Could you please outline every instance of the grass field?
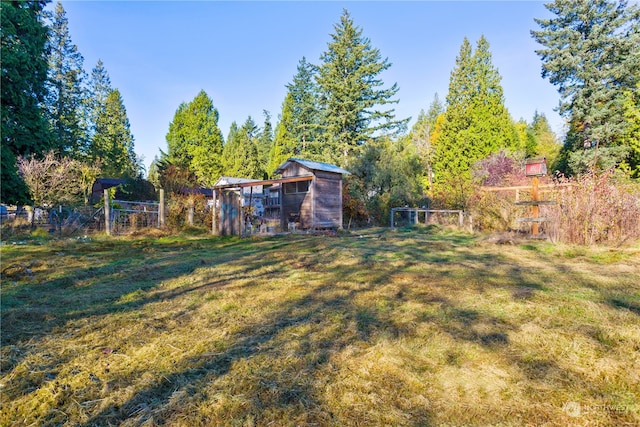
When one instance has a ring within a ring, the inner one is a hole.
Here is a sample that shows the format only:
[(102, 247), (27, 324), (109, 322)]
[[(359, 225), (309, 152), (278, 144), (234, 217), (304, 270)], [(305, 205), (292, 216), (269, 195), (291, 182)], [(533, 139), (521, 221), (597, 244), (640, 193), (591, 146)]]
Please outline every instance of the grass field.
[(295, 235), (243, 240), (205, 236), (104, 238), (44, 240), (2, 243), (1, 370), (1, 426), (55, 425), (194, 426), (312, 426), (374, 425), (405, 426), (640, 425), (640, 247), (592, 248), (533, 242), (499, 245), (475, 236), (428, 228), (408, 230), (375, 229), (340, 237)]

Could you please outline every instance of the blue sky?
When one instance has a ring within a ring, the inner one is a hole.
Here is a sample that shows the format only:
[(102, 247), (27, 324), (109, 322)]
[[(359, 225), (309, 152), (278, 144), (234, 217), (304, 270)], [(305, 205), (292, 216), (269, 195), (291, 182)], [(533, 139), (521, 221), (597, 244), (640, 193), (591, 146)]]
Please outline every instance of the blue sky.
[(556, 134), (561, 134), (563, 121), (554, 110), (560, 100), (555, 87), (541, 77), (541, 63), (534, 50), (540, 48), (530, 36), (530, 30), (538, 28), (533, 19), (550, 16), (542, 2), (506, 1), (482, 2), (475, 1), (341, 2), (337, 1), (315, 2), (128, 1), (63, 1), (72, 40), (84, 57), (84, 66), (88, 74), (100, 58), (106, 66), (113, 87), (121, 91), (135, 140), (135, 150), (147, 167), (161, 148), (166, 151), (165, 135), (179, 103), (191, 101), (202, 88), (208, 93), (219, 112), (219, 124), (225, 139), (233, 120), (240, 125), (250, 116), (261, 126), (263, 122), (263, 110), (269, 110), (275, 127), (286, 92), (285, 85), (291, 82), (301, 57), (316, 65), (325, 50), (343, 9), (347, 9), (363, 34), (393, 65), (381, 76), (387, 88), (397, 82), (399, 104), (395, 106), (397, 118), (412, 117), (411, 126), (421, 109), (427, 110), (436, 92), (443, 101), (448, 91), (449, 76), (465, 35), (474, 44), (483, 33), (490, 43), (493, 62), (501, 73), (506, 105), (513, 118), (531, 121), (535, 111), (546, 114)]

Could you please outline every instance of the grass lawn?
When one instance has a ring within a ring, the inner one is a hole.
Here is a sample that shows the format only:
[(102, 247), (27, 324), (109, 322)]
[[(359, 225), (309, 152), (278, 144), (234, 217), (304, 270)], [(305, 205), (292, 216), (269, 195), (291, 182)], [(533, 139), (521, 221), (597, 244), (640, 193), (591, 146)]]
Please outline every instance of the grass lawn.
[(475, 236), (420, 227), (412, 230), (375, 229), (340, 237), (294, 235), (245, 240), (202, 236), (30, 240), (2, 245), (0, 420), (2, 426), (54, 425), (193, 426), (308, 426), (379, 425), (402, 426), (640, 425), (640, 248), (590, 248), (535, 242), (498, 245)]

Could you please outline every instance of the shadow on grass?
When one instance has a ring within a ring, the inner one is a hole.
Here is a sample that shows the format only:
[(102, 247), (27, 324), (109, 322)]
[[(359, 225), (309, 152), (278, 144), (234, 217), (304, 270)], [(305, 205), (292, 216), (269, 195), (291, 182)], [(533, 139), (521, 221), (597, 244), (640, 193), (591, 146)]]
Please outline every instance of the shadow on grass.
[[(117, 424), (134, 419), (136, 425), (168, 422), (183, 409), (175, 396), (188, 396), (190, 408), (212, 403), (221, 390), (245, 398), (236, 411), (225, 407), (216, 416), (236, 425), (250, 420), (256, 425), (278, 422), (277, 414), (287, 414), (283, 424), (382, 424), (381, 420), (369, 417), (384, 415), (384, 411), (394, 409), (404, 412), (403, 425), (432, 425), (436, 416), (428, 406), (379, 407), (382, 414), (347, 413), (326, 405), (325, 384), (316, 380), (320, 373), (332, 370), (332, 358), (348, 349), (371, 346), (383, 340), (394, 340), (414, 336), (419, 325), (427, 324), (451, 338), (509, 358), (528, 378), (543, 382), (547, 377), (562, 378), (563, 370), (551, 359), (526, 359), (510, 351), (509, 334), (520, 326), (456, 300), (455, 292), (468, 290), (479, 295), (500, 290), (516, 302), (534, 300), (553, 278), (551, 274), (541, 274), (507, 263), (505, 258), (495, 254), (467, 250), (475, 238), (464, 235), (407, 234), (407, 239), (395, 239), (385, 232), (376, 237), (321, 238), (302, 236), (280, 237), (256, 241), (225, 239), (161, 242), (141, 241), (134, 245), (119, 241), (82, 247), (78, 252), (95, 255), (97, 262), (89, 267), (69, 268), (64, 274), (47, 283), (21, 283), (3, 292), (3, 346), (37, 345), (37, 340), (75, 320), (138, 310), (152, 303), (193, 296), (191, 311), (205, 303), (207, 293), (235, 289), (252, 289), (271, 279), (288, 280), (295, 274), (303, 274), (310, 283), (301, 285), (300, 298), (290, 298), (256, 316), (243, 319), (231, 335), (195, 355), (178, 356), (173, 371), (158, 374), (122, 404), (110, 404), (88, 415), (88, 420), (59, 420), (87, 426)], [(409, 300), (430, 309), (416, 315), (416, 321), (400, 320), (398, 306)], [(198, 268), (224, 264), (231, 270), (193, 282), (187, 280)], [(134, 387), (136, 378), (149, 373), (152, 369), (112, 380), (116, 388)], [(614, 298), (612, 303), (638, 313), (638, 305)], [(184, 277), (184, 283), (165, 289), (163, 282)], [(398, 379), (397, 393), (401, 395), (411, 388)], [(7, 333), (4, 322), (8, 320), (12, 329)], [(204, 415), (199, 424), (210, 424)], [(134, 299), (124, 298), (136, 292)], [(458, 356), (451, 355), (452, 365)], [(92, 284), (83, 286), (83, 279)]]

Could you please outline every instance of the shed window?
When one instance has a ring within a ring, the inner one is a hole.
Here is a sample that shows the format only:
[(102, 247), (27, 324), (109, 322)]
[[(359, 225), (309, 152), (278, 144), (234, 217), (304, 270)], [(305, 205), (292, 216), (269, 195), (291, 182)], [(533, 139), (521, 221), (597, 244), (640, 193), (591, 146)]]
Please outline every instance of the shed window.
[(285, 183), (284, 186), (284, 190), (285, 194), (304, 193), (308, 192), (309, 190), (309, 181), (298, 181), (300, 182), (295, 182)]

